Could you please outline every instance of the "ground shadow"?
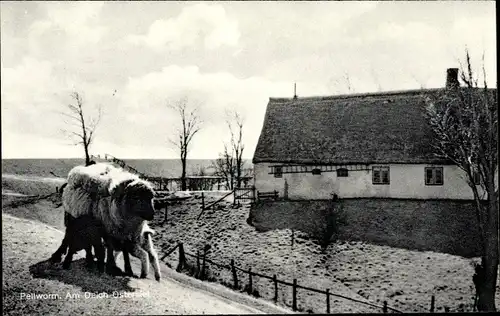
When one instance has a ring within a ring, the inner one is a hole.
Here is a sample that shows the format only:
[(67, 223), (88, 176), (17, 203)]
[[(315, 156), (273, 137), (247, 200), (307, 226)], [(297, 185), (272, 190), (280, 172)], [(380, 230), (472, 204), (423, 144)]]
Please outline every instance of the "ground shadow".
[(64, 270), (62, 267), (62, 263), (52, 263), (48, 260), (45, 260), (32, 265), (29, 268), (30, 274), (35, 278), (40, 278), (60, 281), (60, 282), (76, 286), (81, 288), (83, 292), (100, 293), (105, 293), (112, 294), (113, 292), (120, 291), (133, 292), (136, 290), (129, 286), (130, 277), (116, 277), (103, 273), (99, 273), (95, 267), (91, 269), (86, 267), (85, 259), (83, 258), (78, 260), (73, 261), (69, 270)]

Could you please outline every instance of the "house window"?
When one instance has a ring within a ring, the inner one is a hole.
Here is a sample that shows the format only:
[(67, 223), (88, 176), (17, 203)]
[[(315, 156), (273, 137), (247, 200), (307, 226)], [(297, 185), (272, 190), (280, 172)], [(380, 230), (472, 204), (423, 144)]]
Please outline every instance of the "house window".
[(344, 168), (339, 168), (341, 169), (337, 169), (337, 177), (348, 177), (348, 169)]
[(428, 185), (443, 185), (443, 167), (426, 167), (425, 170), (425, 184)]
[(389, 178), (390, 180), (389, 173), (389, 167), (387, 166), (373, 166), (372, 169), (372, 176), (373, 174), (372, 183), (375, 184), (388, 184), (390, 183)]
[(280, 166), (275, 166), (274, 169), (274, 177), (277, 178), (282, 178), (282, 167)]

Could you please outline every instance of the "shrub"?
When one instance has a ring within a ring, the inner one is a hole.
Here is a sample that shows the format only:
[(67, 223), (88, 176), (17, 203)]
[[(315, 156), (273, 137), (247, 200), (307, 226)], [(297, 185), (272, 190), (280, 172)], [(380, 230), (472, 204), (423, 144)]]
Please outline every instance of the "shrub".
[(337, 239), (340, 227), (346, 224), (346, 217), (343, 208), (342, 201), (338, 199), (332, 199), (327, 207), (327, 212), (326, 219), (327, 223), (326, 228), (323, 235), (321, 246), (325, 249), (329, 245), (330, 241), (334, 241)]

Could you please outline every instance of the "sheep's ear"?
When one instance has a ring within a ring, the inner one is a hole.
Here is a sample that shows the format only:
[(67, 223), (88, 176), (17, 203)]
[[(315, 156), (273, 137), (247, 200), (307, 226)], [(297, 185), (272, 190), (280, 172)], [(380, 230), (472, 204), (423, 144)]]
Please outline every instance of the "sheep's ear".
[(133, 179), (129, 179), (124, 181), (119, 184), (112, 190), (111, 195), (112, 199), (118, 201), (119, 201), (123, 200), (127, 192), (127, 187), (130, 183), (134, 181)]
[(133, 198), (142, 200), (143, 199), (148, 199), (148, 198), (152, 199), (154, 196), (154, 192), (153, 190), (146, 182), (142, 181), (134, 181), (133, 183), (129, 184), (125, 190), (128, 191)]

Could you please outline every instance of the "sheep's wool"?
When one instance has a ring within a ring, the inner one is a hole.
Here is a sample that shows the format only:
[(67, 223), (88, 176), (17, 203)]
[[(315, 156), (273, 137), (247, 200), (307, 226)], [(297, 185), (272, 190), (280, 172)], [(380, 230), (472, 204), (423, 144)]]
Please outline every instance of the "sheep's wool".
[(85, 214), (97, 214), (98, 205), (97, 201), (103, 199), (109, 199), (116, 187), (121, 183), (128, 180), (140, 180), (137, 176), (126, 171), (120, 168), (117, 168), (109, 164), (101, 163), (88, 166), (78, 166), (73, 168), (68, 174), (67, 185), (63, 192), (63, 204), (65, 211), (75, 217)]

